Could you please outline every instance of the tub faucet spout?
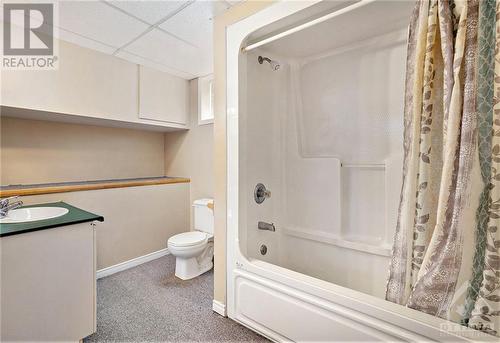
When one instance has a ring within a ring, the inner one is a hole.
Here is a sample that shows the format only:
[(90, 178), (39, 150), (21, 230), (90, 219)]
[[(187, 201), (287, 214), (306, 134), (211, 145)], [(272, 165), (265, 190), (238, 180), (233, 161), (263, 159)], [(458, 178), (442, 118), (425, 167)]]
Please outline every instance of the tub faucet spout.
[(269, 223), (260, 221), (258, 223), (258, 229), (261, 230), (265, 230), (275, 232), (275, 227), (273, 223)]

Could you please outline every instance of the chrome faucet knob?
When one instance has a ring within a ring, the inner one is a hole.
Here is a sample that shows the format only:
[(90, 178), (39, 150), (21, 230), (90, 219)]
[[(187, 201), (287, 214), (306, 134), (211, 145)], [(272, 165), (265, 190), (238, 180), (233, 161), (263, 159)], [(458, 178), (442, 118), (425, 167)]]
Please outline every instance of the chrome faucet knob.
[(1, 199), (0, 200), (0, 205), (6, 205), (12, 200), (18, 199), (20, 197), (18, 196), (12, 196), (10, 197), (5, 198)]
[(258, 183), (255, 188), (254, 193), (254, 198), (256, 202), (256, 203), (261, 204), (266, 198), (270, 198), (271, 196), (271, 191), (266, 189), (266, 188), (262, 183)]
[(5, 199), (0, 199), (0, 218), (3, 218), (7, 216), (9, 211), (20, 207), (23, 205), (23, 201), (19, 200), (19, 196), (11, 196), (13, 197), (3, 198)]

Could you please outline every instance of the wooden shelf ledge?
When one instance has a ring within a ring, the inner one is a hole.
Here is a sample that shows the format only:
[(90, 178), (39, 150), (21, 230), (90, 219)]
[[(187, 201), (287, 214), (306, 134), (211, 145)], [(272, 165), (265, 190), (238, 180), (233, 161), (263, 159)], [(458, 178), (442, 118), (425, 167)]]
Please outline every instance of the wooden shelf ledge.
[(44, 184), (20, 185), (0, 186), (0, 197), (37, 195), (82, 191), (130, 187), (158, 185), (182, 183), (190, 183), (190, 178), (172, 177), (150, 177), (148, 178), (120, 179), (91, 181), (54, 183)]

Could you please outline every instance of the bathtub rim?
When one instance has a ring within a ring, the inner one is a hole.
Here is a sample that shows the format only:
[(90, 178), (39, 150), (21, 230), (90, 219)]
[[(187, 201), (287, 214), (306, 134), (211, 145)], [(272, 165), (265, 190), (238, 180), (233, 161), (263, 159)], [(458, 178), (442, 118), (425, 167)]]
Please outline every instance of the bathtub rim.
[[(260, 332), (255, 328), (235, 317), (235, 281), (237, 277), (258, 278), (270, 280), (302, 292), (365, 314), (371, 317), (397, 326), (402, 332), (392, 332), (393, 335), (404, 337), (409, 331), (438, 341), (474, 341), (497, 342), (498, 338), (480, 331), (460, 326), (459, 324), (393, 303), (380, 298), (347, 288), (257, 259), (249, 259), (241, 251), (239, 241), (239, 191), (239, 137), (238, 133), (239, 95), (239, 58), (243, 44), (248, 36), (259, 29), (278, 20), (282, 19), (321, 2), (321, 0), (312, 0), (308, 2), (286, 2), (282, 0), (265, 9), (231, 25), (226, 28), (226, 117), (227, 163), (226, 167), (227, 177), (227, 196), (226, 200), (227, 212), (226, 222), (227, 226), (226, 239), (226, 293), (227, 313), (229, 317)], [(445, 327), (461, 327), (458, 332), (441, 329)], [(269, 333), (261, 331), (260, 333), (268, 337), (273, 338)]]
[[(437, 317), (361, 292), (282, 267), (259, 259), (247, 258), (240, 252), (237, 268), (233, 270), (234, 277), (244, 277), (252, 279), (258, 278), (270, 280), (308, 295), (320, 298), (331, 303), (364, 313), (373, 318), (380, 319), (402, 329), (401, 333), (393, 330), (390, 334), (402, 337), (406, 336), (403, 330), (409, 331), (429, 338), (441, 341), (465, 341), (498, 342), (498, 338), (480, 331), (471, 329), (445, 319)], [(445, 331), (439, 326), (460, 327), (459, 333)]]

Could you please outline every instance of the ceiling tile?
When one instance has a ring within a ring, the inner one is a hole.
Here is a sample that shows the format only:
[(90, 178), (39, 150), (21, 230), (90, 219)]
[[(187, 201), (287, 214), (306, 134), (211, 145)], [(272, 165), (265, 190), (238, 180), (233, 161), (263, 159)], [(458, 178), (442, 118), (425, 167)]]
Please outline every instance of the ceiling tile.
[(111, 0), (105, 0), (109, 3), (119, 8), (124, 11), (133, 15), (143, 20), (148, 23), (153, 24), (175, 11), (188, 1), (155, 1), (145, 0), (139, 1), (117, 0), (109, 1)]
[(182, 78), (188, 80), (195, 78), (195, 75), (176, 70), (155, 62), (147, 59), (125, 51), (120, 51), (114, 56), (121, 58), (130, 62), (142, 65), (174, 75)]
[(227, 4), (228, 3), (232, 6), (233, 6), (245, 0), (226, 0)]
[(64, 41), (72, 43), (77, 45), (83, 47), (98, 51), (107, 54), (111, 54), (116, 51), (117, 47), (110, 46), (88, 38), (82, 36), (66, 30), (59, 28), (56, 32), (56, 37)]
[(189, 74), (198, 75), (199, 71), (200, 49), (196, 48), (169, 35), (157, 29), (155, 28), (126, 47), (124, 51), (134, 54), (176, 70)]
[(176, 15), (166, 21), (159, 26), (160, 28), (177, 36), (196, 46), (200, 47), (212, 44), (213, 21), (212, 18), (226, 10), (230, 6), (224, 1), (197, 1), (181, 11)]
[[(65, 41), (75, 44), (79, 46), (91, 49), (108, 54), (112, 54), (119, 47), (107, 45), (80, 35), (76, 33), (57, 27), (55, 27), (53, 31), (54, 36), (59, 39)], [(21, 16), (21, 18), (17, 17), (12, 17), (13, 21), (14, 27), (24, 27), (24, 17)], [(31, 16), (30, 20), (31, 20), (32, 25), (42, 25), (42, 19), (35, 16)]]
[(99, 1), (59, 1), (59, 26), (64, 29), (103, 43), (112, 46), (122, 46), (136, 37), (148, 28), (147, 25)]
[[(187, 79), (206, 75), (213, 72), (212, 23), (211, 19), (229, 7), (228, 2), (222, 1), (217, 2), (201, 0), (190, 4), (164, 23), (161, 30), (154, 29), (130, 44), (125, 46), (124, 51), (119, 51), (116, 56), (131, 62), (143, 65)], [(65, 41), (108, 54), (112, 54), (119, 48), (128, 43), (147, 30), (149, 26), (123, 12), (129, 13), (147, 22), (154, 23), (191, 1), (147, 1), (107, 0), (112, 6), (100, 1), (91, 1), (59, 1), (59, 30), (56, 30), (56, 36)], [(181, 41), (184, 39), (191, 44)], [(174, 38), (178, 36), (181, 40)]]

